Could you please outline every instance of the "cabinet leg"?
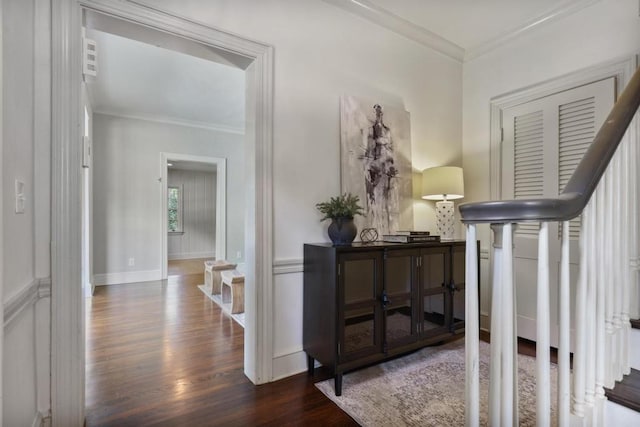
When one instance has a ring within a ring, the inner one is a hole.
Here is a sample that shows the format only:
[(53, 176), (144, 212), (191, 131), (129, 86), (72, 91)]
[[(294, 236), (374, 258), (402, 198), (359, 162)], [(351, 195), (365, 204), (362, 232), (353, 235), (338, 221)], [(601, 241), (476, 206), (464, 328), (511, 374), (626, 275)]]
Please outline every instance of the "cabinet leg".
[(307, 354), (307, 359), (308, 375), (310, 376), (314, 376), (315, 362), (314, 358)]
[(335, 377), (335, 395), (337, 396), (341, 396), (342, 392), (342, 378), (343, 374), (341, 373), (337, 373)]

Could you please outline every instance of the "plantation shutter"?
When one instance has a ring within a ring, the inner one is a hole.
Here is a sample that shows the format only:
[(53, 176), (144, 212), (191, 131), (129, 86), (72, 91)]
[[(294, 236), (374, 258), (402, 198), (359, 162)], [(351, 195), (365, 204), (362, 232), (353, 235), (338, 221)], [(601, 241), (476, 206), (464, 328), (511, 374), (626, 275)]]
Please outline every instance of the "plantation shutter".
[[(502, 199), (528, 199), (546, 197), (555, 197), (562, 191), (593, 140), (596, 133), (613, 105), (615, 93), (614, 77), (554, 94), (503, 110), (502, 181)], [(539, 230), (539, 223), (519, 223), (516, 232), (516, 236), (536, 238)], [(570, 237), (576, 239), (579, 233), (580, 221), (579, 217), (570, 221)]]
[[(558, 193), (562, 192), (578, 164), (591, 144), (596, 134), (595, 119), (595, 95), (587, 98), (574, 101), (559, 106), (559, 129), (558, 152)], [(570, 237), (577, 239), (579, 235), (581, 216), (570, 220)]]
[[(544, 196), (543, 167), (543, 111), (540, 110), (514, 117), (514, 199), (522, 199), (539, 198)], [(537, 235), (539, 227), (539, 223), (523, 223), (518, 226), (518, 233)]]

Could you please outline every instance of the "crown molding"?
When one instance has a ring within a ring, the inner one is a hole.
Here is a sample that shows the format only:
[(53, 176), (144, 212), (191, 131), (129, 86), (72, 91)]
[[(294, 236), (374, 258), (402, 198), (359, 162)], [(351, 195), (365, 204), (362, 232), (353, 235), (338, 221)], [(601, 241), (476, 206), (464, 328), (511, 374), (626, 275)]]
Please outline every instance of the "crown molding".
[(465, 52), (463, 48), (452, 42), (424, 28), (406, 20), (394, 14), (389, 11), (374, 4), (368, 0), (323, 0), (324, 2), (340, 8), (387, 29), (421, 44), (433, 49), (446, 56), (460, 62), (463, 61)]
[(244, 135), (245, 132), (243, 128), (239, 128), (217, 124), (168, 117), (143, 114), (133, 114), (106, 109), (97, 109), (92, 112), (94, 113), (124, 118), (141, 120), (187, 127), (194, 128), (198, 128), (220, 132)]
[(465, 62), (479, 57), (523, 35), (550, 23), (566, 17), (594, 4), (602, 0), (578, 0), (566, 1), (561, 5), (531, 19), (522, 24), (507, 31), (487, 41), (466, 50), (454, 43), (425, 28), (404, 19), (381, 7), (376, 5), (369, 0), (321, 0), (327, 3), (333, 5), (387, 29), (435, 50), (459, 62)]
[(527, 21), (523, 24), (513, 28), (487, 41), (475, 46), (466, 49), (463, 58), (465, 62), (474, 59), (487, 53), (525, 34), (551, 23), (571, 15), (600, 1), (601, 0), (573, 0), (565, 3), (556, 8), (550, 10)]

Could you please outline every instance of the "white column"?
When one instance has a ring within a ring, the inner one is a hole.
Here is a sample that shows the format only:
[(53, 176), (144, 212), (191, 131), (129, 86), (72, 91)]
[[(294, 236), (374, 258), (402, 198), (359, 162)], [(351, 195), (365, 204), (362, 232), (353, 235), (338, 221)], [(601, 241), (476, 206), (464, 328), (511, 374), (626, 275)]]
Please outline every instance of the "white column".
[(512, 223), (504, 224), (503, 231), (503, 249), (502, 278), (503, 300), (502, 315), (503, 327), (502, 331), (503, 347), (505, 351), (503, 354), (503, 371), (501, 387), (502, 400), (501, 417), (501, 425), (508, 426), (514, 424), (514, 415), (517, 411), (514, 404), (516, 401), (514, 394), (514, 386), (517, 382), (513, 375), (514, 371), (514, 360), (512, 353), (515, 342), (514, 336), (516, 332), (513, 323), (515, 308), (513, 305), (514, 298), (513, 275), (513, 246)]
[(465, 365), (466, 377), (465, 400), (465, 424), (469, 427), (475, 427), (479, 426), (480, 411), (479, 406), (479, 325), (477, 253), (476, 234), (476, 224), (467, 224), (465, 292)]
[(602, 188), (605, 194), (605, 232), (602, 237), (605, 250), (605, 257), (604, 272), (607, 283), (607, 290), (605, 302), (605, 326), (606, 334), (605, 338), (607, 353), (605, 363), (605, 387), (612, 388), (615, 382), (615, 378), (612, 361), (616, 357), (613, 337), (614, 331), (614, 301), (612, 293), (614, 273), (612, 266), (614, 261), (613, 254), (614, 245), (613, 230), (614, 217), (613, 198), (614, 188), (611, 168), (608, 168), (604, 175), (604, 185)]
[[(640, 185), (639, 181), (640, 177), (640, 147), (637, 146), (640, 141), (640, 115), (637, 114), (628, 130), (629, 134), (630, 150), (629, 160), (630, 186), (628, 194), (630, 205), (630, 242), (636, 242), (640, 241)], [(632, 319), (640, 318), (640, 279), (639, 275), (640, 263), (640, 245), (635, 244), (630, 246), (630, 253), (631, 273), (629, 292), (629, 317)]]
[(622, 379), (622, 365), (621, 367), (623, 341), (621, 328), (622, 294), (623, 277), (622, 273), (624, 268), (622, 262), (623, 252), (622, 248), (626, 239), (623, 235), (622, 223), (623, 207), (623, 199), (627, 195), (621, 192), (625, 190), (622, 180), (621, 152), (619, 147), (614, 156), (609, 166), (613, 173), (613, 186), (615, 191), (613, 194), (613, 216), (610, 218), (613, 223), (613, 246), (612, 283), (613, 311), (614, 341), (614, 353), (615, 357), (612, 364), (614, 377), (617, 381)]
[(562, 222), (562, 238), (559, 295), (559, 334), (558, 357), (558, 427), (568, 427), (570, 422), (570, 305), (570, 286), (569, 251), (570, 247), (569, 230), (570, 225), (569, 221)]
[(575, 325), (576, 345), (574, 351), (573, 366), (574, 370), (573, 387), (573, 410), (574, 414), (580, 417), (584, 417), (585, 413), (585, 373), (586, 331), (585, 327), (586, 313), (587, 261), (586, 255), (585, 220), (583, 215), (580, 236), (580, 267), (576, 293), (576, 306)]
[[(633, 201), (631, 179), (632, 175), (630, 169), (631, 158), (630, 139), (632, 132), (628, 131), (622, 141), (621, 152), (621, 179), (622, 217), (621, 229), (622, 227), (622, 252), (620, 262), (621, 273), (620, 294), (621, 350), (620, 368), (622, 376), (630, 373), (629, 350), (629, 344), (631, 328), (630, 324), (629, 311), (630, 304), (629, 302), (632, 270), (630, 266), (631, 255), (630, 244), (634, 241), (629, 238), (633, 233), (631, 204)], [(632, 121), (631, 125), (636, 124)]]
[(589, 407), (593, 408), (595, 400), (596, 348), (596, 326), (594, 314), (596, 310), (596, 297), (595, 292), (597, 275), (596, 264), (597, 260), (596, 255), (596, 238), (594, 230), (595, 225), (594, 206), (590, 201), (583, 212), (584, 230), (586, 241), (587, 276), (586, 291), (586, 316), (585, 320), (586, 342), (586, 346), (585, 359), (586, 363), (585, 388), (585, 402)]
[(549, 295), (549, 235), (547, 222), (542, 222), (539, 229), (538, 260), (537, 307), (537, 332), (536, 355), (536, 392), (537, 402), (536, 407), (537, 411), (536, 418), (538, 427), (545, 427), (550, 425), (550, 357), (549, 353), (550, 345), (550, 318)]
[(503, 226), (500, 224), (495, 224), (491, 226), (494, 234), (493, 257), (493, 271), (491, 293), (492, 297), (491, 304), (491, 351), (490, 374), (489, 399), (489, 426), (499, 426), (501, 413), (501, 374), (503, 347), (502, 346), (502, 307), (503, 289), (501, 285), (502, 281), (502, 238)]
[[(597, 404), (599, 408), (603, 408), (605, 397), (604, 393), (605, 375), (605, 358), (606, 344), (605, 321), (605, 308), (606, 292), (605, 277), (604, 250), (602, 244), (596, 244), (596, 269), (597, 273), (596, 290), (596, 307), (595, 311), (596, 337), (596, 362), (595, 385), (595, 395)], [(595, 234), (596, 238), (603, 235), (605, 228), (605, 208), (604, 204), (605, 198), (603, 192), (604, 186), (600, 185), (596, 190), (590, 202), (596, 207), (593, 210), (595, 217), (595, 229), (591, 231)]]

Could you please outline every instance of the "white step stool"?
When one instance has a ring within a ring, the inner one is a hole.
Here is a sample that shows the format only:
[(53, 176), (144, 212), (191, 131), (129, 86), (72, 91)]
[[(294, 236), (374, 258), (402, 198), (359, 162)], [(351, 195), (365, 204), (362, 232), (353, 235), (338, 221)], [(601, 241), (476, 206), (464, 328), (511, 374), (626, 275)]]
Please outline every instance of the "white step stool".
[(225, 270), (220, 272), (222, 280), (222, 294), (221, 296), (223, 304), (231, 303), (231, 314), (244, 313), (244, 275), (236, 270)]
[(221, 294), (221, 272), (227, 270), (232, 270), (236, 268), (237, 264), (230, 263), (225, 260), (207, 260), (204, 263), (205, 287), (212, 295), (217, 294)]

